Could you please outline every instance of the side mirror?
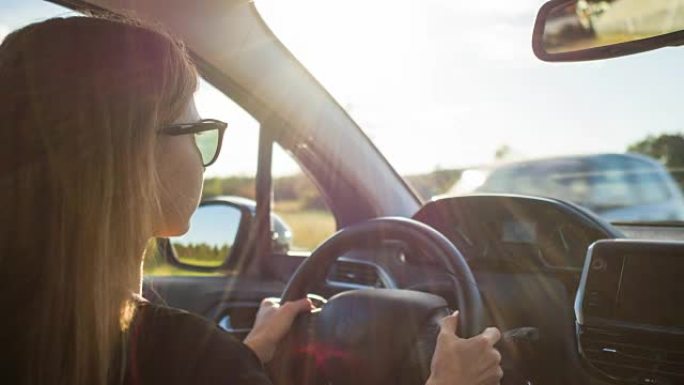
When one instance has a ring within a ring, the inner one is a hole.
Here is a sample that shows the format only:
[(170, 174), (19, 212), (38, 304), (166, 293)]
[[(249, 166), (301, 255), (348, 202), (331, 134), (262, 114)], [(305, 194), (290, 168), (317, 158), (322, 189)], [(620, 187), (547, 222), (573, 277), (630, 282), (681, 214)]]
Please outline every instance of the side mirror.
[(592, 60), (610, 58), (646, 51), (667, 46), (678, 46), (684, 44), (684, 0), (660, 1), (626, 0), (552, 0), (543, 5), (538, 14), (533, 33), (533, 51), (539, 59), (552, 62)]
[(202, 203), (191, 218), (189, 231), (182, 236), (174, 237), (160, 241), (162, 252), (171, 264), (184, 269), (199, 271), (213, 271), (228, 267), (231, 257), (237, 255), (246, 244), (252, 215), (249, 209), (233, 203), (219, 200), (211, 200)]
[[(219, 270), (226, 270), (235, 265), (234, 261), (240, 258), (240, 254), (248, 251), (249, 237), (256, 210), (256, 203), (249, 199), (231, 196), (220, 196), (203, 201), (191, 218), (189, 232), (181, 236), (158, 240), (159, 251), (170, 264), (186, 270), (209, 272)], [(271, 214), (271, 243), (272, 252), (278, 254), (285, 254), (290, 250), (292, 242), (292, 232), (289, 226), (276, 214)]]

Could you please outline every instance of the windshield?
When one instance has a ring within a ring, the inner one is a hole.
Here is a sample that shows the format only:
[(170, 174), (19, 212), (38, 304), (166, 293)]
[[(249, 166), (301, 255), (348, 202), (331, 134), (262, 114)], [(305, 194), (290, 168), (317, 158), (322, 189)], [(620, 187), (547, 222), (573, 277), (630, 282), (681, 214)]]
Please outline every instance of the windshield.
[[(541, 62), (532, 54), (531, 37), (536, 13), (543, 1), (376, 0), (371, 2), (356, 0), (257, 0), (257, 8), (278, 37), (347, 110), (396, 169), (426, 199), (439, 194), (461, 194), (481, 192), (505, 192), (549, 196), (575, 201), (612, 221), (647, 221), (684, 220), (684, 202), (680, 188), (684, 180), (684, 139), (682, 135), (681, 70), (684, 66), (684, 50), (673, 48), (599, 62), (562, 64)], [(642, 153), (636, 158), (626, 153)]]

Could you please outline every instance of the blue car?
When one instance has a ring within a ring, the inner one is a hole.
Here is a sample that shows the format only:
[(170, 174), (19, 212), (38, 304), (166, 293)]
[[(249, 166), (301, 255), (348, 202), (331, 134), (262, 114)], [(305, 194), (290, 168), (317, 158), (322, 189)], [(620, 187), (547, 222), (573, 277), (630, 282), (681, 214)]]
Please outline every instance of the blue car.
[(456, 195), (475, 193), (507, 193), (550, 197), (573, 202), (589, 209), (608, 221), (615, 222), (654, 221), (671, 221), (684, 220), (684, 198), (679, 186), (662, 164), (651, 158), (635, 154), (600, 154), (593, 155), (558, 157), (508, 163), (487, 167), (466, 170), (448, 193)]

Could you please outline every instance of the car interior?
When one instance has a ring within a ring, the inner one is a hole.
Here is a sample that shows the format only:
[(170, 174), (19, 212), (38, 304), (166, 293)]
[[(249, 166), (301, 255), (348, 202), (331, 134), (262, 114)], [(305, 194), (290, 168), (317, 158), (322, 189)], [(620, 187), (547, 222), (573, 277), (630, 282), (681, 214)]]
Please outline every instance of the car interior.
[[(158, 239), (157, 254), (184, 274), (145, 276), (143, 296), (154, 302), (190, 311), (211, 320), (239, 339), (247, 336), (262, 298), (279, 297), (284, 302), (308, 296), (320, 309), (300, 317), (268, 369), (275, 384), (420, 384), (426, 380), (440, 318), (457, 308), (460, 312), (459, 334), (467, 338), (495, 325), (504, 335), (497, 348), (502, 352), (503, 384), (684, 384), (684, 229), (675, 221), (612, 223), (579, 204), (554, 198), (503, 193), (475, 193), (461, 196), (441, 195), (424, 200), (390, 163), (353, 118), (288, 49), (266, 23), (252, 0), (47, 0), (78, 13), (132, 14), (159, 22), (184, 41), (203, 78), (256, 119), (260, 125), (254, 202), (221, 196), (204, 201), (199, 211), (220, 217), (222, 209), (238, 220), (228, 220), (224, 230), (231, 247), (218, 253), (214, 264), (184, 258), (175, 239)], [(529, 20), (531, 47), (526, 47), (545, 63), (618, 60), (622, 56), (684, 44), (684, 11), (684, 1), (552, 0), (540, 7), (536, 21)], [(291, 231), (281, 218), (273, 217), (274, 147), (285, 149), (314, 184), (334, 217), (336, 232), (310, 252), (294, 252), (281, 244)], [(620, 23), (621, 7), (641, 15)], [(670, 17), (658, 12), (657, 7), (668, 7)], [(657, 24), (656, 15), (671, 18)], [(614, 32), (621, 24), (630, 28)]]

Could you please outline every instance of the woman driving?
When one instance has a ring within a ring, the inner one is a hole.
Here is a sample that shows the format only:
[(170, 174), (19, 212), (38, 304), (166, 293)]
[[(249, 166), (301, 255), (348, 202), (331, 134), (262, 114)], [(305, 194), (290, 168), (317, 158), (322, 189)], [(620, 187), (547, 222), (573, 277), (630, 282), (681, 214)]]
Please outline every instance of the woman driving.
[[(184, 234), (201, 197), (203, 172), (218, 156), (226, 123), (199, 117), (193, 101), (198, 75), (182, 44), (157, 28), (127, 19), (68, 17), (39, 22), (10, 33), (0, 45), (0, 178), (0, 283), (0, 299), (4, 312), (0, 325), (3, 383), (28, 384), (270, 384), (264, 369), (298, 313), (310, 311), (313, 305), (306, 299), (279, 305), (275, 300), (264, 300), (252, 331), (242, 343), (212, 323), (190, 313), (151, 304), (140, 297), (144, 251), (150, 239)], [(468, 340), (456, 336), (457, 317), (457, 313), (442, 320), (428, 385), (498, 384), (501, 378), (500, 355), (494, 347), (501, 334), (493, 327)]]

